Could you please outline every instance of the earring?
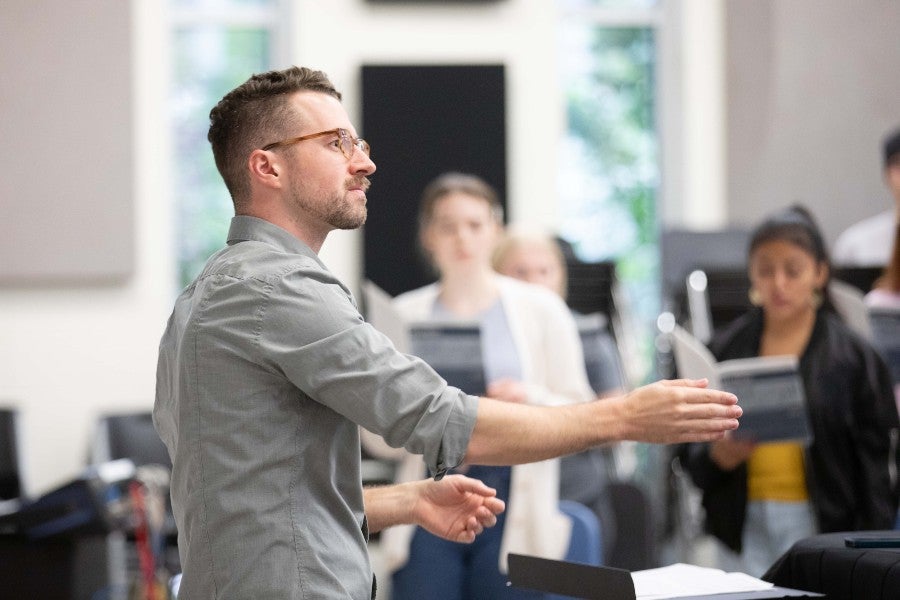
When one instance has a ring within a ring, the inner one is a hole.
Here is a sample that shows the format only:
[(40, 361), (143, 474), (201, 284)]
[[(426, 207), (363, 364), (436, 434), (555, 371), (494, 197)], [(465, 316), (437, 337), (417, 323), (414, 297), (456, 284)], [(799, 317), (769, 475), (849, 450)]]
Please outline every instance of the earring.
[(762, 297), (759, 291), (752, 287), (748, 290), (748, 296), (750, 303), (754, 306), (758, 307), (762, 305)]
[(811, 301), (812, 307), (817, 310), (822, 306), (824, 299), (822, 290), (817, 289), (813, 291)]

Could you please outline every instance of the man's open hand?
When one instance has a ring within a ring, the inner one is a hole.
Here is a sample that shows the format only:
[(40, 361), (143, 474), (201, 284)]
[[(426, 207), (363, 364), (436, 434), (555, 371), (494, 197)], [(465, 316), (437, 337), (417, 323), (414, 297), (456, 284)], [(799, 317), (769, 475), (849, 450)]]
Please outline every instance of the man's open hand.
[(441, 481), (425, 480), (419, 483), (421, 490), (414, 510), (415, 522), (431, 533), (454, 542), (470, 543), (487, 527), (493, 526), (497, 520), (496, 516), (505, 510), (505, 503), (496, 497), (496, 491), (478, 480), (461, 475), (447, 475)]

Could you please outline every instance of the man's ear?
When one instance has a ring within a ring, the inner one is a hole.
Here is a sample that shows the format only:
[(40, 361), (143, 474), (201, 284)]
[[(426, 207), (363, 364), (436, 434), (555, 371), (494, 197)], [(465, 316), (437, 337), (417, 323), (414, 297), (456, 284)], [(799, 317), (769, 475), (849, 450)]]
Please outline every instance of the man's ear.
[(248, 166), (250, 173), (251, 179), (263, 185), (271, 187), (276, 187), (280, 186), (281, 181), (279, 176), (281, 169), (279, 156), (272, 152), (256, 149), (251, 154), (248, 160)]

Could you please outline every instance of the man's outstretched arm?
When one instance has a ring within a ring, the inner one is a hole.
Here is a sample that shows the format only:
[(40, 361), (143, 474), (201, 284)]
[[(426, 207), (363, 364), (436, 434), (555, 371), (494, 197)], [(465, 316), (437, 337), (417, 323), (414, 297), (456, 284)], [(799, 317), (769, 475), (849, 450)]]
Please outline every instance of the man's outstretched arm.
[(466, 463), (504, 465), (537, 461), (581, 451), (605, 443), (627, 440), (656, 443), (673, 443), (721, 440), (725, 433), (738, 427), (738, 418), (742, 413), (733, 394), (706, 388), (707, 380), (672, 380), (658, 382), (638, 388), (620, 397), (558, 407), (549, 407), (515, 404), (480, 398), (476, 422), (466, 455)]
[(393, 485), (365, 488), (364, 493), (365, 508), (369, 529), (373, 533), (390, 526), (401, 524), (415, 524), (438, 536), (451, 541), (469, 543), (485, 528), (496, 524), (496, 516), (505, 510), (505, 503), (496, 497), (496, 491), (478, 480), (460, 475), (450, 475), (439, 481), (429, 479)]

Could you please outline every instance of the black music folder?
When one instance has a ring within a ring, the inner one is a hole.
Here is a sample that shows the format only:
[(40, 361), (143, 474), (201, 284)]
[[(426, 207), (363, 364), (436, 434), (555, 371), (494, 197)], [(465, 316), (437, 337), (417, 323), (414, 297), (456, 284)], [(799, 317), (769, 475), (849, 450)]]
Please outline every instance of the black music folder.
[(509, 578), (512, 586), (580, 598), (602, 600), (636, 600), (635, 587), (629, 570), (607, 567), (600, 567), (510, 553), (508, 557)]
[[(510, 553), (508, 559), (510, 586), (590, 600), (640, 600), (641, 596), (636, 596), (636, 588), (631, 572), (623, 569), (595, 566)], [(694, 595), (673, 594), (672, 598), (680, 600), (769, 600), (791, 598), (822, 598), (823, 594), (775, 586), (762, 590)], [(648, 597), (655, 599), (661, 598), (655, 593)]]

